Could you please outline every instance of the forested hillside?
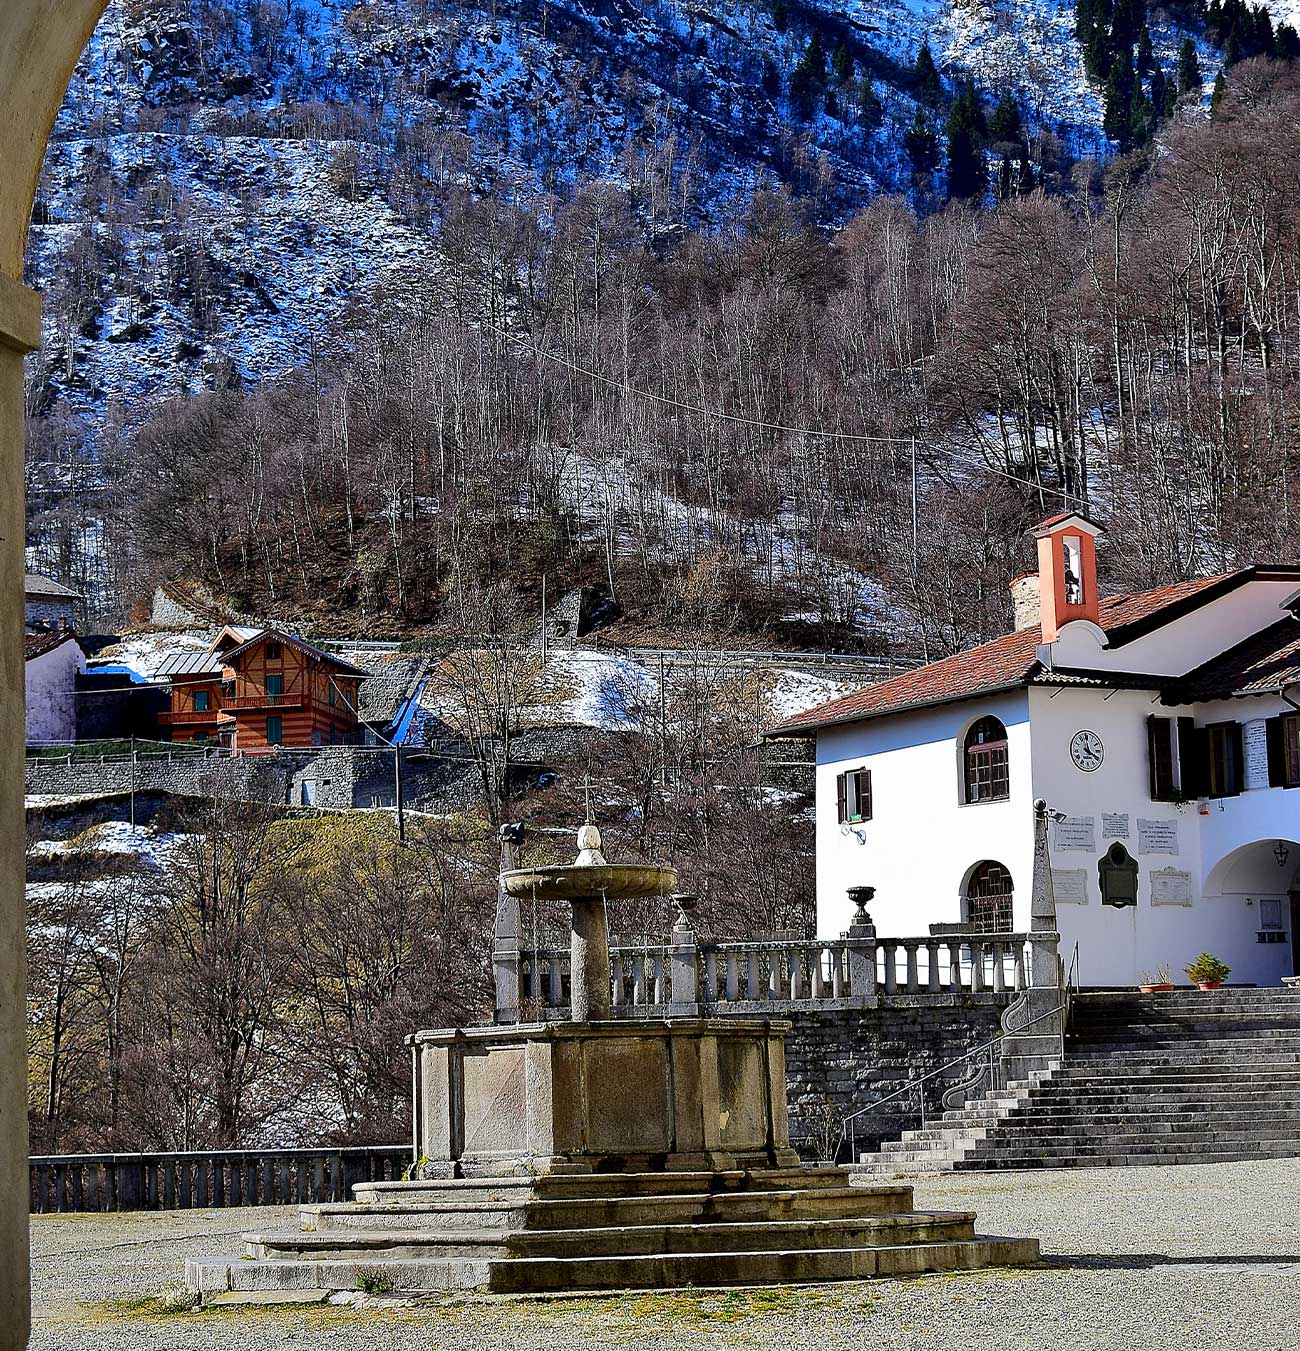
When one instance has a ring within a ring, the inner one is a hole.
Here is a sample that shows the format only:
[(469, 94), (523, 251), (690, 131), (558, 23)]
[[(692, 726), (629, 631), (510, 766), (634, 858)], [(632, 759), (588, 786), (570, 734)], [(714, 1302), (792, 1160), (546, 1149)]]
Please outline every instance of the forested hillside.
[(1067, 499), (1109, 525), (1108, 582), (1133, 587), (1288, 552), (1297, 304), (1294, 33), (1282, 9), (1120, 0), (812, 4), (443, 4), (126, 0), (112, 8), (74, 83), (47, 165), (32, 234), (31, 278), (48, 289), (46, 350), (30, 369), (33, 563), (93, 585), (110, 611), (166, 576), (196, 576), (239, 609), (364, 631), (474, 625), (489, 598), (531, 602), (541, 585), (603, 580), (641, 627), (945, 651), (1005, 626), (1007, 580), (1024, 562), (1023, 527)]

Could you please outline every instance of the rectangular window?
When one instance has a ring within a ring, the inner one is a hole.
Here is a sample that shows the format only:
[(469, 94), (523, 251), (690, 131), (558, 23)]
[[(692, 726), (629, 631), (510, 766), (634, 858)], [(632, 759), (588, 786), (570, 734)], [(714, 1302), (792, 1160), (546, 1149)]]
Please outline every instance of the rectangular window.
[(969, 746), (966, 753), (967, 803), (975, 803), (1007, 799), (1009, 795), (1009, 759), (1007, 741), (995, 741), (983, 744)]
[(1266, 724), (1266, 736), (1269, 778), (1270, 785), (1291, 788), (1300, 787), (1300, 714), (1287, 714), (1267, 719)]
[(328, 702), (330, 706), (334, 706), (336, 702), (336, 687), (333, 679), (327, 680), (328, 688)]
[(282, 659), (282, 647), (280, 643), (276, 642), (268, 642), (266, 646), (265, 656), (268, 661), (278, 661)]
[(839, 823), (852, 823), (870, 820), (872, 816), (872, 792), (870, 771), (863, 766), (843, 773), (837, 777), (838, 819)]
[(1217, 798), (1241, 794), (1244, 781), (1244, 756), (1241, 724), (1234, 721), (1209, 725), (1205, 730), (1207, 737), (1207, 779), (1209, 796)]
[(277, 702), (283, 692), (283, 676), (279, 674), (267, 674), (266, 679), (266, 691), (268, 698), (271, 702)]
[(205, 712), (210, 711), (210, 702), (211, 696), (209, 691), (203, 690), (196, 690), (193, 697), (194, 701), (194, 710), (197, 712)]
[(1194, 720), (1189, 717), (1172, 718), (1150, 715), (1147, 719), (1150, 795), (1153, 801), (1183, 801), (1202, 795), (1206, 790), (1206, 731), (1195, 727)]
[(1282, 910), (1282, 901), (1277, 898), (1267, 898), (1259, 900), (1260, 926), (1262, 930), (1274, 931), (1283, 929)]
[(266, 740), (269, 745), (281, 745), (283, 740), (282, 718), (278, 715), (269, 715), (266, 720)]

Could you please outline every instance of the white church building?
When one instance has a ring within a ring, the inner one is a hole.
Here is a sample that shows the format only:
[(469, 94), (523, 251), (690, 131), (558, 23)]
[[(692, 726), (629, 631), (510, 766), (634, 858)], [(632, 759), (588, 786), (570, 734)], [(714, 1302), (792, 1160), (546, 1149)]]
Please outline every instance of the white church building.
[(818, 931), (829, 937), (847, 928), (852, 911), (847, 888), (873, 885), (872, 917), (881, 935), (927, 935), (931, 925), (974, 924), (982, 932), (1029, 930), (1035, 799), (1045, 799), (1051, 813), (1051, 869), (1063, 955), (1078, 944), (1081, 982), (1088, 986), (1126, 985), (1165, 964), (1181, 984), (1183, 965), (1207, 950), (1231, 966), (1230, 982), (1275, 985), (1300, 965), (1300, 737), (1300, 568), (1260, 565), (1130, 595), (1098, 596), (1094, 548), (1095, 525), (1070, 513), (1037, 527), (1039, 571), (1012, 583), (1018, 629), (1002, 638), (816, 707), (775, 729), (774, 735), (816, 735)]

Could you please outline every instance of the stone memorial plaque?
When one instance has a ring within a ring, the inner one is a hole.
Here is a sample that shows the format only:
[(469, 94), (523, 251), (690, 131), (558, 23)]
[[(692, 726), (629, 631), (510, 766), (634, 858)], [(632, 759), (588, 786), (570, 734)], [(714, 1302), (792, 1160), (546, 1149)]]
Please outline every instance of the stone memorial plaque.
[(1161, 853), (1177, 856), (1179, 852), (1179, 841), (1178, 822), (1174, 820), (1155, 821), (1138, 818), (1137, 823), (1139, 854), (1156, 854)]
[(1087, 873), (1085, 869), (1060, 870), (1052, 869), (1052, 876), (1054, 897), (1057, 904), (1073, 904), (1084, 905), (1088, 904), (1087, 889)]
[(1246, 722), (1243, 727), (1243, 743), (1245, 766), (1245, 786), (1246, 790), (1269, 787), (1269, 777), (1266, 722), (1263, 718)]
[(1192, 906), (1192, 880), (1190, 872), (1182, 871), (1171, 868), (1166, 868), (1151, 872), (1151, 905), (1169, 905)]
[(1054, 822), (1053, 845), (1056, 849), (1095, 851), (1095, 817), (1068, 817)]
[(1107, 839), (1127, 839), (1131, 838), (1130, 819), (1129, 813), (1102, 813), (1102, 838)]

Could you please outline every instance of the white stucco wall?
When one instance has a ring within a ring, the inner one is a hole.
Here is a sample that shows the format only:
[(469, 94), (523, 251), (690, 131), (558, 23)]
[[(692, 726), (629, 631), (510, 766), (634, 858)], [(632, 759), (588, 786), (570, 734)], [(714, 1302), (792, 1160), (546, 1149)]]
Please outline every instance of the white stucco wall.
[(85, 669), (85, 659), (77, 642), (71, 640), (25, 663), (26, 684), (26, 734), (28, 742), (68, 741), (76, 738), (76, 719), (75, 676)]
[[(931, 923), (954, 923), (964, 919), (960, 901), (964, 881), (971, 868), (982, 860), (998, 860), (1013, 874), (1015, 926), (1027, 929), (1032, 869), (1032, 802), (1027, 694), (1012, 693), (827, 729), (817, 739), (817, 805), (818, 933), (835, 937), (848, 926), (852, 909), (845, 892), (851, 885), (874, 885), (878, 891), (870, 912), (881, 936), (925, 936)], [(1008, 730), (1011, 794), (1007, 801), (966, 805), (962, 803), (959, 746), (970, 723), (989, 714), (1000, 718)], [(872, 769), (874, 819), (842, 831), (836, 817), (836, 776), (864, 762)]]

